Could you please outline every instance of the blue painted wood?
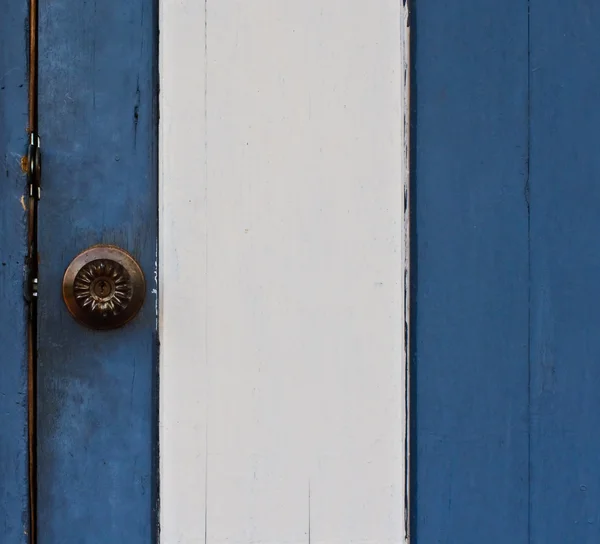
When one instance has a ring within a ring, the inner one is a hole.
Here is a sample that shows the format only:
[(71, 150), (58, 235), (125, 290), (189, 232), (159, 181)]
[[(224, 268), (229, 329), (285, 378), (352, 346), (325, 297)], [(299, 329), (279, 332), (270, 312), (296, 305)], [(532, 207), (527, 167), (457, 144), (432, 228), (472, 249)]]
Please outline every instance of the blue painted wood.
[[(40, 31), (39, 128), (44, 152), (43, 193), (40, 209), (40, 277), (38, 401), (38, 544), (77, 543), (146, 544), (155, 540), (156, 520), (155, 432), (156, 426), (156, 301), (155, 280), (157, 228), (156, 128), (157, 124), (156, 31), (156, 6), (152, 0), (40, 0)], [(96, 243), (113, 243), (131, 252), (141, 264), (148, 284), (147, 301), (137, 318), (121, 330), (97, 332), (82, 327), (69, 316), (61, 297), (61, 281), (64, 270), (77, 253)]]
[(531, 152), (530, 175), (531, 214), (531, 375), (531, 406), (532, 422), (531, 455), (531, 543), (571, 542), (580, 544), (600, 542), (600, 332), (600, 246), (597, 241), (600, 230), (600, 72), (597, 65), (600, 48), (600, 3), (588, 1), (566, 5), (556, 0), (531, 0)]
[(459, 3), (448, 0), (425, 0), (412, 3), (412, 75), (413, 171), (412, 293), (411, 430), (412, 524), (414, 543), (504, 544), (528, 542), (528, 214), (526, 196), (528, 141), (528, 2), (483, 0)]
[(27, 408), (27, 309), (24, 298), (24, 270), (27, 253), (27, 220), (24, 208), (26, 201), (26, 180), (21, 167), (21, 157), (26, 153), (28, 112), (27, 95), (27, 46), (25, 29), (28, 21), (28, 2), (5, 1), (0, 3), (0, 135), (0, 156), (2, 163), (0, 174), (0, 543), (27, 543), (29, 530), (28, 495)]

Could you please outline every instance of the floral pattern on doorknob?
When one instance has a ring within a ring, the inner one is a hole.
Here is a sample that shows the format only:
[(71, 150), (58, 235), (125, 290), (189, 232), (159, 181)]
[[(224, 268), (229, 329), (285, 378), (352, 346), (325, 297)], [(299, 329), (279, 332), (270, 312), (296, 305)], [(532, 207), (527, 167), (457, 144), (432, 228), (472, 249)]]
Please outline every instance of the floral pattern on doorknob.
[(117, 262), (105, 259), (91, 261), (83, 266), (76, 276), (74, 283), (74, 295), (78, 305), (84, 310), (104, 316), (109, 315), (117, 315), (125, 309), (132, 298), (132, 287), (130, 277), (126, 269)]

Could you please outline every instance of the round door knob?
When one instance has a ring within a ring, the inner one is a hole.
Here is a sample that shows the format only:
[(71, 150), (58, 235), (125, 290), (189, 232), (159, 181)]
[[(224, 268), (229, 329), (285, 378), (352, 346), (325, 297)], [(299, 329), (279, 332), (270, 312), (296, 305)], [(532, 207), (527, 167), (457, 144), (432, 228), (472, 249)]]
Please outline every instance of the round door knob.
[(107, 245), (98, 245), (83, 251), (69, 265), (64, 275), (62, 288), (63, 298), (68, 310), (75, 319), (89, 328), (103, 330), (121, 327), (136, 316), (143, 304), (146, 290), (144, 275), (139, 265), (131, 255), (118, 247)]

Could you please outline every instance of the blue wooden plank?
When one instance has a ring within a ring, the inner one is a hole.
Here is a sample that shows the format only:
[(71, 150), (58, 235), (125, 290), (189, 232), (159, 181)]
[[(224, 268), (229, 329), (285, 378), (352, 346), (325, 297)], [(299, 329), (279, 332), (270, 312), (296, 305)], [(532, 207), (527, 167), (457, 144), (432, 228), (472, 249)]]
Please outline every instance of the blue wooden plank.
[[(44, 152), (43, 195), (40, 205), (40, 284), (38, 376), (38, 544), (75, 543), (147, 544), (155, 539), (156, 484), (154, 455), (156, 366), (155, 266), (157, 241), (156, 96), (156, 5), (152, 0), (106, 0), (99, 2), (72, 0), (40, 0), (40, 31), (39, 128)], [(141, 265), (147, 279), (147, 301), (137, 318), (121, 330), (99, 332), (86, 329), (70, 318), (61, 298), (61, 281), (64, 270), (77, 253), (96, 243), (111, 243), (130, 251)]]
[(600, 247), (596, 238), (600, 228), (600, 73), (597, 68), (600, 49), (600, 3), (588, 1), (566, 4), (557, 0), (531, 0), (531, 7), (531, 269), (532, 284), (531, 405), (532, 416), (531, 475), (531, 542), (600, 543), (600, 361)]
[(413, 196), (412, 269), (412, 336), (411, 387), (412, 408), (411, 527), (415, 543), (507, 544), (527, 542), (528, 528), (528, 212), (526, 198), (528, 139), (528, 2), (481, 0), (457, 3), (449, 0), (425, 0), (412, 3), (412, 50)]
[(24, 298), (24, 269), (27, 255), (26, 180), (21, 167), (21, 158), (26, 151), (28, 114), (27, 95), (27, 46), (25, 30), (28, 22), (28, 3), (24, 1), (5, 1), (0, 3), (0, 155), (2, 162), (0, 189), (0, 439), (0, 543), (24, 543), (28, 541), (29, 516), (28, 512), (27, 393), (27, 310)]

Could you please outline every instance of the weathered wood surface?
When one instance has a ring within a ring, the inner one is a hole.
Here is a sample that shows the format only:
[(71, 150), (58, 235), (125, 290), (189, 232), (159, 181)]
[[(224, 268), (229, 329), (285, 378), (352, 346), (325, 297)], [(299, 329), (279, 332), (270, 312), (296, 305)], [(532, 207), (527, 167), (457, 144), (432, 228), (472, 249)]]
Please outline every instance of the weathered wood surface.
[(28, 19), (28, 2), (12, 2), (8, 0), (0, 3), (0, 127), (0, 158), (2, 166), (0, 173), (0, 542), (20, 544), (28, 541), (29, 514), (28, 509), (27, 388), (27, 308), (24, 296), (24, 286), (27, 249), (27, 182), (21, 166), (21, 157), (26, 153), (28, 113), (27, 92), (28, 87), (26, 30)]
[(358, 543), (396, 544), (404, 540), (404, 426), (405, 408), (404, 321), (404, 152), (405, 12), (401, 2), (348, 0), (177, 2), (161, 2), (161, 537), (165, 543), (347, 544)]
[[(39, 123), (44, 155), (42, 200), (40, 204), (39, 389), (38, 410), (39, 544), (74, 543), (109, 543), (148, 544), (155, 533), (156, 480), (155, 475), (156, 371), (157, 346), (156, 327), (156, 257), (157, 235), (156, 126), (156, 13), (154, 2), (146, 0), (82, 2), (78, 0), (40, 0), (40, 40)], [(113, 243), (129, 251), (138, 259), (147, 278), (147, 300), (138, 318), (121, 330), (98, 332), (86, 329), (72, 320), (60, 296), (63, 271), (77, 253), (97, 243)]]
[(597, 241), (600, 230), (600, 157), (598, 136), (600, 128), (600, 73), (597, 68), (600, 49), (600, 4), (593, 2), (579, 2), (567, 5), (554, 0), (531, 0), (531, 156), (530, 160), (531, 258), (531, 521), (531, 543), (561, 542), (594, 543), (600, 542), (600, 377), (600, 247)]
[(412, 411), (411, 443), (412, 537), (416, 543), (506, 544), (528, 542), (529, 470), (529, 265), (527, 188), (528, 174), (528, 2), (513, 0), (503, 3), (487, 0), (459, 4), (445, 0), (412, 1), (413, 67), (411, 110), (413, 156), (411, 285)]

